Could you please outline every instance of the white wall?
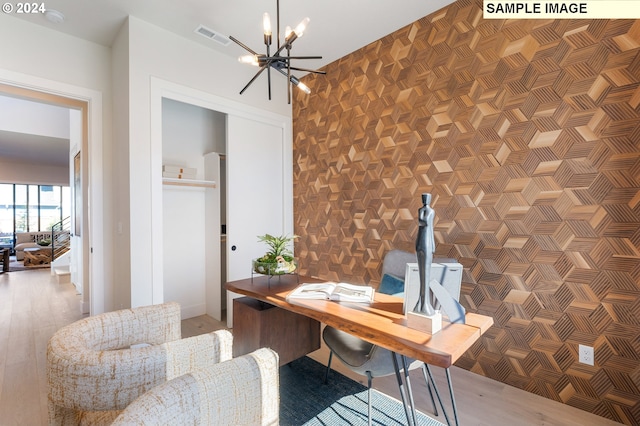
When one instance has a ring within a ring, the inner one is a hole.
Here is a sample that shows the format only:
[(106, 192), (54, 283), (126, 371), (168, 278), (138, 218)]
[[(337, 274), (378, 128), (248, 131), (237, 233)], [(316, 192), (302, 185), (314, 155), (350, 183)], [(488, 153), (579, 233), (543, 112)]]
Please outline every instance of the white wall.
[(197, 179), (204, 179), (204, 154), (211, 152), (224, 153), (225, 145), (225, 115), (211, 110), (165, 98), (162, 102), (162, 164), (192, 167), (198, 170)]
[(0, 126), (0, 130), (65, 139), (69, 139), (69, 115), (68, 108), (4, 96), (0, 96)]
[(26, 163), (0, 158), (0, 183), (42, 184), (60, 185), (69, 186), (69, 180), (68, 178), (69, 168), (65, 167), (49, 165)]
[(131, 16), (128, 20), (130, 75), (129, 119), (130, 210), (131, 254), (131, 306), (138, 306), (162, 302), (164, 298), (162, 280), (162, 265), (154, 267), (159, 259), (154, 259), (149, 247), (162, 250), (162, 216), (153, 213), (162, 211), (163, 206), (162, 199), (153, 199), (149, 190), (161, 176), (162, 154), (152, 150), (150, 117), (152, 101), (150, 88), (152, 77), (180, 84), (249, 105), (290, 117), (291, 109), (286, 100), (286, 84), (279, 88), (276, 80), (273, 100), (269, 101), (265, 95), (265, 90), (260, 90), (259, 85), (266, 85), (265, 81), (259, 80), (255, 83), (257, 87), (241, 96), (238, 92), (255, 73), (255, 68), (243, 66), (235, 58), (217, 53), (205, 47), (182, 38)]
[(110, 90), (110, 49), (99, 45), (12, 17), (6, 14), (0, 14), (0, 68), (6, 69), (83, 87), (91, 88), (102, 91), (107, 100)]
[(129, 38), (128, 25), (123, 25), (112, 47), (113, 111), (113, 164), (118, 166), (118, 173), (114, 174), (113, 179), (114, 190), (119, 196), (114, 198), (114, 251), (113, 256), (115, 268), (113, 274), (114, 281), (112, 299), (105, 301), (106, 305), (119, 309), (131, 307), (131, 280), (130, 217), (129, 210), (130, 206), (129, 169), (129, 80)]

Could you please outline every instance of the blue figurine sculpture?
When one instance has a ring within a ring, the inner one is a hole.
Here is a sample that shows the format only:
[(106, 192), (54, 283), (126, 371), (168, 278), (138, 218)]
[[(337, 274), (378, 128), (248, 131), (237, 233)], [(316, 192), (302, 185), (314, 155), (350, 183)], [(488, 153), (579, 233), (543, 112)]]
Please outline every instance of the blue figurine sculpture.
[(416, 251), (418, 263), (420, 286), (420, 291), (417, 303), (412, 311), (430, 316), (435, 315), (435, 310), (429, 301), (430, 286), (429, 288), (431, 267), (435, 246), (435, 242), (433, 226), (435, 212), (430, 206), (431, 198), (431, 194), (425, 193), (422, 197), (423, 206), (418, 210), (418, 218), (419, 228), (416, 243)]

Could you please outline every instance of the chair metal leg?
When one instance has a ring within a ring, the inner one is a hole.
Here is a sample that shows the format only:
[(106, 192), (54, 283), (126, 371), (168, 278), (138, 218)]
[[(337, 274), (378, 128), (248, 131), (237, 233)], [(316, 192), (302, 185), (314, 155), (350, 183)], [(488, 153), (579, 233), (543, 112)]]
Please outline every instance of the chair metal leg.
[[(431, 382), (433, 384), (435, 393), (444, 415), (447, 423), (447, 425), (451, 426), (451, 423), (447, 414), (447, 412), (444, 406), (437, 386), (433, 378), (430, 368), (428, 364), (424, 363), (423, 367), (427, 374), (428, 374), (428, 378)], [(426, 380), (426, 375), (425, 378)]]
[(370, 371), (366, 371), (368, 386), (368, 426), (372, 426), (372, 397), (371, 393), (372, 383), (372, 376)]
[(417, 425), (417, 420), (415, 410), (415, 404), (412, 392), (412, 389), (410, 381), (409, 372), (406, 356), (402, 355), (401, 357), (402, 361), (402, 365), (404, 372), (405, 378), (405, 382), (407, 389), (413, 422), (414, 425)]
[(459, 424), (458, 419), (457, 408), (455, 400), (454, 395), (450, 373), (450, 369), (446, 368), (445, 370), (449, 389), (453, 410), (455, 421), (456, 426), (460, 425)]
[[(402, 401), (407, 419), (408, 426), (413, 426), (413, 417), (410, 412), (410, 409), (408, 405), (403, 382), (397, 358), (397, 354), (395, 352), (391, 352), (391, 355), (397, 380)], [(412, 412), (414, 407), (411, 407)]]
[(333, 355), (333, 351), (330, 351), (329, 360), (328, 358), (327, 368), (325, 373), (324, 382), (326, 385), (328, 382), (328, 378), (330, 370)]
[(423, 365), (422, 371), (427, 387), (432, 405), (434, 414), (435, 416), (439, 416), (437, 407), (435, 403), (433, 392), (431, 385), (431, 382), (428, 377), (426, 373), (426, 370)]

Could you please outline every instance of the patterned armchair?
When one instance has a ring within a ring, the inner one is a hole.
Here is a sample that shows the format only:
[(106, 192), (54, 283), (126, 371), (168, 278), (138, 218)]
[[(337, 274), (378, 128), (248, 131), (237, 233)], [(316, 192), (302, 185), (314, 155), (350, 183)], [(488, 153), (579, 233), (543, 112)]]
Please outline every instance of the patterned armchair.
[(101, 424), (110, 424), (120, 412), (138, 397), (154, 387), (187, 373), (232, 358), (232, 335), (224, 330), (185, 339), (181, 339), (181, 327), (180, 306), (176, 302), (158, 305), (115, 311), (83, 319), (58, 330), (49, 341), (47, 351), (48, 405), (50, 425)]
[(112, 426), (151, 425), (213, 425), (217, 426), (262, 425), (277, 425), (279, 421), (279, 380), (278, 355), (271, 349), (263, 348), (243, 356), (186, 374), (156, 387), (149, 391), (129, 405), (115, 421)]

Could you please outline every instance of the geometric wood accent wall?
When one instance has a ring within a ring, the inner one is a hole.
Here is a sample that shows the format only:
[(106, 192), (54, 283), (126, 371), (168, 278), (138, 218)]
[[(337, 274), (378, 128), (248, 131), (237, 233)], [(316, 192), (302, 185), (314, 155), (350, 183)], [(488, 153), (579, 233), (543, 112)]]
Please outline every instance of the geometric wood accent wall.
[[(304, 78), (313, 95), (296, 95), (293, 107), (294, 153), (294, 206), (296, 246), (301, 272), (322, 278), (378, 285), (382, 258), (392, 248), (414, 250), (421, 193), (432, 193), (435, 212), (436, 255), (455, 258), (465, 266), (461, 302), (470, 311), (492, 316), (496, 325), (456, 363), (461, 367), (542, 396), (624, 423), (640, 425), (640, 20), (483, 20), (481, 0), (466, 0), (452, 4), (325, 67), (327, 76), (311, 75)], [(578, 363), (578, 343), (595, 347), (595, 367)]]

